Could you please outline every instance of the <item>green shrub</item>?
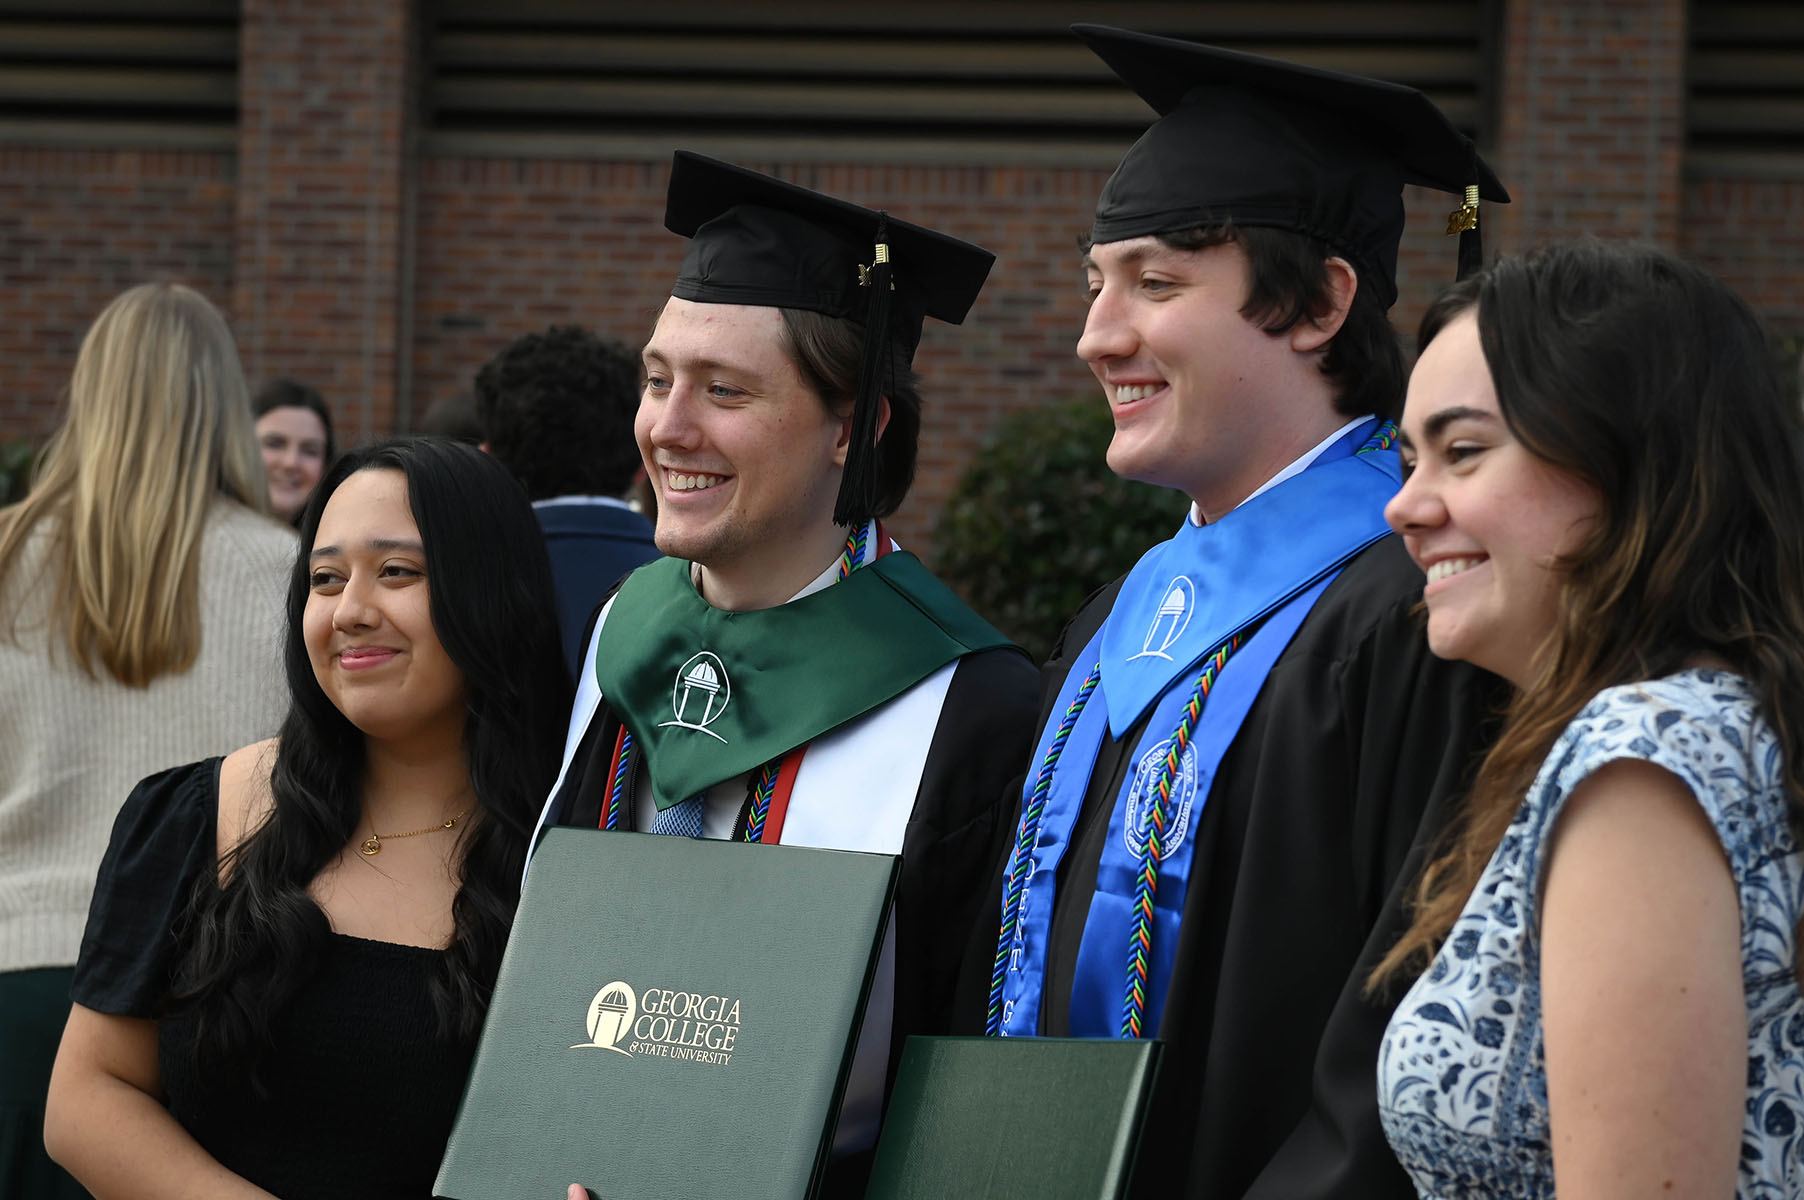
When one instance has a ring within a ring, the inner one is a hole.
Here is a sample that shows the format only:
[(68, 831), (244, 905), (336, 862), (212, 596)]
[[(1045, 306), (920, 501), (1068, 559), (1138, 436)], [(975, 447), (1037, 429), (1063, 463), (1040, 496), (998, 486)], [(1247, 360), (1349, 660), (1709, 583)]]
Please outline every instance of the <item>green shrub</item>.
[(31, 467), (38, 447), (24, 440), (0, 439), (0, 506), (12, 504), (24, 498), (30, 481)]
[(936, 523), (933, 541), (935, 570), (981, 613), (1040, 660), (1044, 660), (1063, 625), (1092, 591), (1129, 569), (1150, 546), (1174, 534), (1189, 506), (1180, 493), (1118, 479), (1103, 458), (1113, 429), (1106, 403), (1097, 395), (1014, 413), (1002, 423), (994, 439), (973, 459)]

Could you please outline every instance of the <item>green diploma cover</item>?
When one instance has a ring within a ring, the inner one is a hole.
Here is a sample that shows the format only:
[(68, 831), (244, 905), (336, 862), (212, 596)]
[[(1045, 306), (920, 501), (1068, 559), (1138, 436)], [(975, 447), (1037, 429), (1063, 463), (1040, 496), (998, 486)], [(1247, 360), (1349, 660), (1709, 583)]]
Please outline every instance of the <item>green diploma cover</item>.
[(891, 856), (555, 827), (533, 859), (465, 1094), (434, 1191), (453, 1200), (561, 1200), (569, 1183), (583, 1184), (605, 1200), (811, 1196), (826, 1158), (883, 937), (898, 861)]
[(1027, 1038), (949, 1038), (913, 1036), (906, 1043), (879, 1144), (867, 1200), (936, 1200), (952, 1196), (1002, 1200), (1117, 1200), (1127, 1194), (1145, 1112), (1152, 1094), (1162, 1044), (1154, 1040)]

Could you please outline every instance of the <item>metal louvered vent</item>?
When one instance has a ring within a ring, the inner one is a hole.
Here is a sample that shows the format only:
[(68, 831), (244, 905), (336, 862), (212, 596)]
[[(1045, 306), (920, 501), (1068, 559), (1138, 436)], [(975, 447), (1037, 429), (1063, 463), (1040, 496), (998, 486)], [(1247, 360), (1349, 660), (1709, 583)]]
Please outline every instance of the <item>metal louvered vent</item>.
[(229, 150), (235, 143), (239, 5), (229, 0), (0, 0), (0, 141), (74, 145), (114, 145)]
[(1687, 167), (1695, 172), (1804, 177), (1804, 7), (1795, 0), (1693, 0), (1690, 17), (1689, 93), (1687, 111)]
[(1375, 0), (1264, 0), (1248, 3), (1143, 2), (1069, 3), (1058, 0), (764, 0), (736, 3), (671, 0), (652, 4), (574, 0), (425, 0), (425, 121), (428, 151), (522, 156), (663, 157), (676, 145), (732, 156), (875, 161), (1111, 163), (1150, 119), (1150, 111), (1066, 30), (1075, 21), (1096, 20), (1409, 83), (1424, 89), (1468, 132), (1488, 132), (1492, 4), (1479, 0), (1404, 3)]

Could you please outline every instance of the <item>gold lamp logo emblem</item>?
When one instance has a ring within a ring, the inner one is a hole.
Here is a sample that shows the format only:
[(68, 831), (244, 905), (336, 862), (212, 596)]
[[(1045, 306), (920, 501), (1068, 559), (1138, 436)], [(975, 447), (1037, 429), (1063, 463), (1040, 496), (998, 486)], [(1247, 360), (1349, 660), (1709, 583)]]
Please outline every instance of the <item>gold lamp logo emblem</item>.
[(588, 1006), (586, 1026), (591, 1040), (570, 1048), (602, 1048), (630, 1057), (631, 1051), (619, 1048), (618, 1043), (627, 1037), (634, 1023), (638, 1006), (634, 989), (622, 980), (608, 983), (598, 991)]

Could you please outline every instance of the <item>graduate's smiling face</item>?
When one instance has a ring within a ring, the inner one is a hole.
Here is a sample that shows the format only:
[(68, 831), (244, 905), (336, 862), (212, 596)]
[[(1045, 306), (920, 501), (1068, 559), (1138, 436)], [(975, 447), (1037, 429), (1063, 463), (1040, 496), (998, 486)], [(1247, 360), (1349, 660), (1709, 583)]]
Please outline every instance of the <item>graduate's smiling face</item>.
[(643, 352), (645, 382), (634, 431), (658, 500), (655, 540), (660, 551), (720, 571), (758, 567), (761, 562), (784, 559), (796, 544), (818, 541), (831, 522), (849, 439), (849, 419), (834, 416), (805, 381), (790, 352), (780, 311), (770, 307), (699, 303), (671, 297)]
[(1244, 250), (1232, 241), (1193, 250), (1177, 249), (1149, 236), (1091, 246), (1084, 260), (1090, 304), (1077, 352), (1101, 383), (1116, 426), (1106, 457), (1111, 470), (1125, 478), (1181, 490), (1215, 516), (1262, 483), (1271, 466), (1254, 450), (1269, 439), (1268, 395), (1293, 367), (1292, 334), (1268, 334), (1240, 312), (1250, 292), (1249, 266)]
[(323, 509), (309, 560), (309, 590), (302, 616), (302, 635), (314, 673), (327, 698), (365, 735), (382, 740), (460, 732), (464, 719), (465, 681), (439, 639), (430, 613), (430, 587), (422, 540), (409, 503), (406, 476), (397, 469), (361, 469), (338, 484)]
[(1470, 310), (1449, 322), (1424, 350), (1410, 378), (1401, 427), (1401, 451), (1406, 479), (1384, 514), (1424, 573), (1429, 645), (1438, 657), (1469, 661), (1524, 687), (1532, 679), (1535, 660), (1555, 627), (1563, 557), (1575, 550), (1602, 510), (1595, 486), (1534, 456), (1512, 433), (1504, 420), (1480, 340), (1476, 313)]

